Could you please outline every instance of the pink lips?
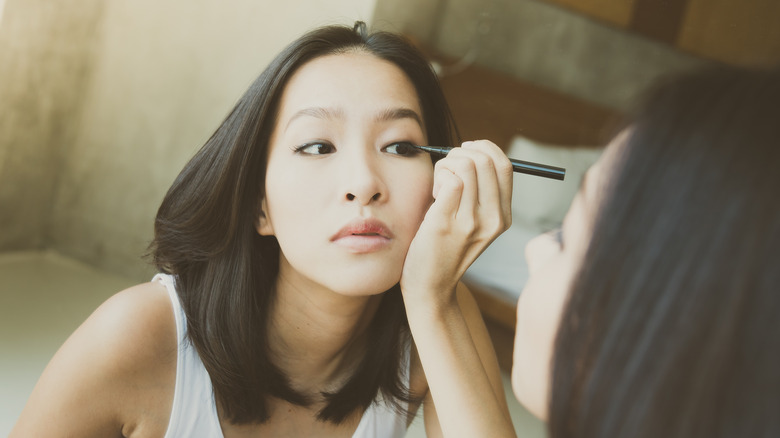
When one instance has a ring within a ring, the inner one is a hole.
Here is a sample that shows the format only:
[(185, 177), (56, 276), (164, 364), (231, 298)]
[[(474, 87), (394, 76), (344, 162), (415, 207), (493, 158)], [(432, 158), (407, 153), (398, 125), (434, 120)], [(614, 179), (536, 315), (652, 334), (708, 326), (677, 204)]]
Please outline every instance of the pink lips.
[(392, 238), (392, 234), (384, 223), (376, 219), (368, 218), (369, 219), (360, 218), (350, 222), (335, 234), (330, 240), (354, 253), (366, 253), (380, 250), (389, 245)]

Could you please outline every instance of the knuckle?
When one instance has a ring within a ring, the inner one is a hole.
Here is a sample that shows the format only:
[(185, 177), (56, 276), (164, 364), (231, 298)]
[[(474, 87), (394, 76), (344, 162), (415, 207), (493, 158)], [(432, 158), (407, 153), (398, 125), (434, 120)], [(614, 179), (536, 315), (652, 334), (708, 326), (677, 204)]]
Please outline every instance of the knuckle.
[(451, 224), (447, 221), (438, 221), (432, 225), (432, 231), (438, 235), (447, 236), (451, 233), (452, 229)]
[(497, 172), (498, 172), (504, 175), (512, 175), (513, 171), (513, 168), (511, 163), (507, 157), (506, 159), (501, 159), (497, 166)]
[(462, 215), (461, 221), (460, 219), (459, 224), (460, 233), (464, 235), (470, 239), (474, 237), (477, 232), (477, 219), (472, 215)]
[(452, 190), (458, 192), (462, 192), (464, 188), (464, 184), (463, 180), (455, 175), (454, 175), (448, 179)]
[(491, 236), (495, 237), (500, 234), (505, 230), (503, 218), (499, 214), (487, 225), (486, 229)]

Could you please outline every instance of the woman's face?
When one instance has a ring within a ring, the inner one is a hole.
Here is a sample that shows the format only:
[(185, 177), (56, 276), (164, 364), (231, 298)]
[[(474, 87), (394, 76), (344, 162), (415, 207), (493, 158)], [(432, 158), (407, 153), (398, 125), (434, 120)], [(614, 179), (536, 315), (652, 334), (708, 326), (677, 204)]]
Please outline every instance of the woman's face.
[(565, 218), (560, 232), (546, 233), (533, 239), (526, 245), (526, 254), (530, 275), (529, 279), (520, 296), (517, 307), (517, 322), (513, 355), (512, 384), (515, 395), (533, 414), (542, 419), (546, 419), (551, 371), (551, 361), (557, 328), (575, 276), (582, 262), (590, 239), (591, 229), (595, 216), (605, 172), (609, 172), (617, 150), (628, 135), (624, 132), (617, 136), (607, 148), (597, 163), (588, 170)]
[(371, 295), (383, 292), (399, 281), (407, 250), (431, 202), (433, 166), (429, 155), (395, 144), (403, 141), (425, 145), (426, 138), (420, 105), (413, 84), (397, 66), (367, 53), (357, 51), (320, 57), (305, 64), (291, 77), (282, 95), (275, 128), (270, 141), (263, 212), (258, 221), (258, 232), (263, 235), (275, 235), (280, 245), (280, 280), (294, 283), (301, 287), (321, 287), (346, 295)]

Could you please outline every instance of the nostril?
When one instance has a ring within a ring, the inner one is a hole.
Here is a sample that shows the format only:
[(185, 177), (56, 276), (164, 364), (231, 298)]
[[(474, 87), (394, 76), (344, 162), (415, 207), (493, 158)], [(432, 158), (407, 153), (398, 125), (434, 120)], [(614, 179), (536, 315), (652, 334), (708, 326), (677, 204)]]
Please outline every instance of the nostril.
[[(349, 201), (353, 201), (357, 200), (357, 196), (351, 193), (347, 193), (345, 198)], [(371, 197), (369, 202), (373, 202), (378, 201), (381, 197), (381, 193), (376, 193)], [(361, 199), (365, 199), (363, 198), (361, 197)]]

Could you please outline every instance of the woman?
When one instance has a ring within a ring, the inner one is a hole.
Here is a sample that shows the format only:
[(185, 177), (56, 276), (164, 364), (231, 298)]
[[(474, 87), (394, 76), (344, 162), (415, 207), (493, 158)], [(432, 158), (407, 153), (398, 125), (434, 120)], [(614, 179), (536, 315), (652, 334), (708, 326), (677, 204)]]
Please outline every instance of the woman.
[[(494, 352), (473, 299), (458, 281), (468, 264), (510, 223), (511, 169), (509, 162), (496, 146), (486, 141), (467, 143), (438, 163), (404, 143), (452, 145), (452, 120), (434, 74), (420, 53), (399, 37), (384, 33), (369, 34), (360, 22), (354, 28), (326, 27), (309, 33), (285, 48), (259, 77), (205, 145), (184, 168), (163, 200), (156, 220), (152, 256), (163, 275), (109, 298), (69, 339), (51, 361), (34, 390), (12, 436), (146, 437), (215, 436), (401, 436), (422, 402), (429, 436), (512, 435)], [(454, 363), (439, 360), (441, 352), (468, 358)], [(474, 404), (475, 421), (459, 415), (460, 410)]]
[(517, 397), (537, 415), (547, 420), (550, 437), (780, 437), (780, 270), (780, 173), (775, 169), (780, 159), (780, 72), (726, 69), (692, 73), (656, 87), (633, 118), (633, 122), (609, 144), (602, 159), (587, 174), (564, 222), (562, 232), (539, 236), (525, 249), (532, 275), (519, 301), (512, 384)]

